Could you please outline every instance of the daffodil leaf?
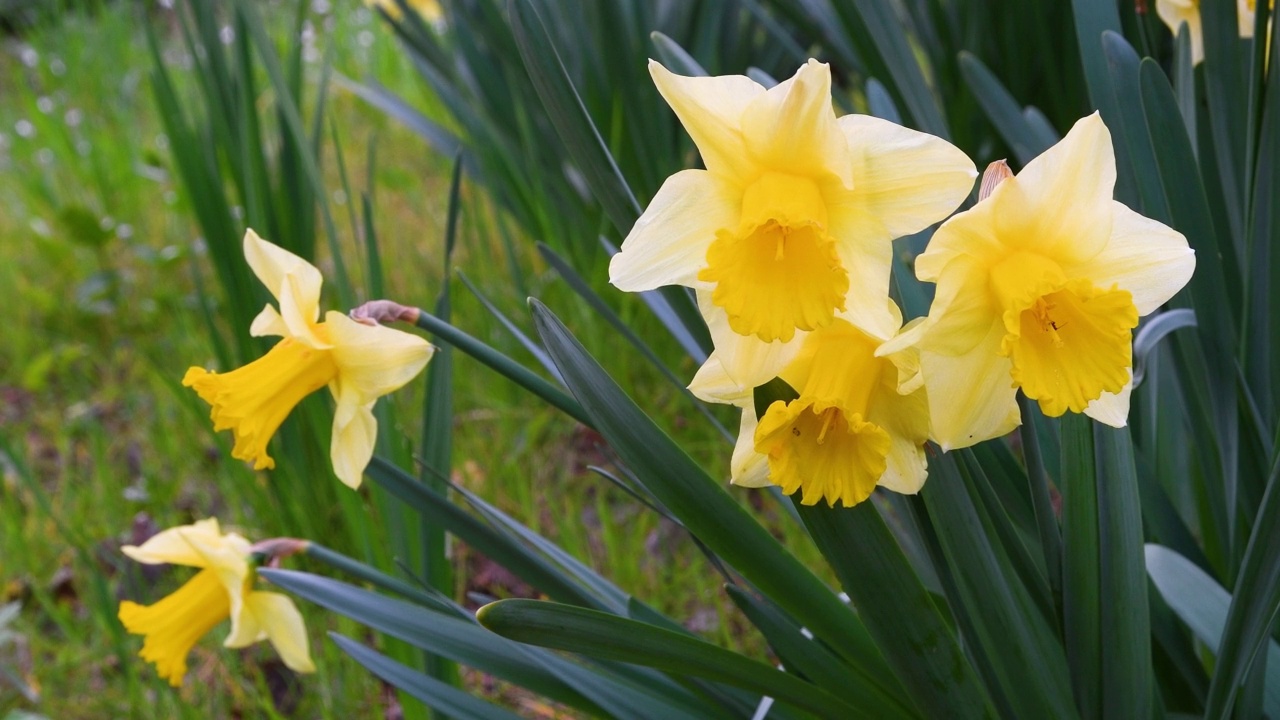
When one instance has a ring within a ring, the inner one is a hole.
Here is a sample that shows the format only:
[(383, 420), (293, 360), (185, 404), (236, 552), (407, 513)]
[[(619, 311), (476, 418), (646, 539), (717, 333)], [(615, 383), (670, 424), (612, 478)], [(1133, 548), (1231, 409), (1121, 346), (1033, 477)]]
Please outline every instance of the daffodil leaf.
[(861, 622), (836, 597), (834, 592), (803, 566), (716, 482), (646, 416), (575, 339), (565, 326), (540, 302), (531, 300), (535, 323), (546, 346), (576, 397), (599, 431), (639, 480), (703, 543), (841, 655), (864, 682), (847, 687), (849, 700), (871, 713), (894, 717), (909, 713), (899, 686)]
[(513, 642), (486, 630), (473, 621), (438, 613), (323, 577), (302, 572), (264, 569), (259, 572), (271, 582), (301, 597), (376, 630), (421, 648), (517, 684), (548, 698), (590, 714), (639, 720), (655, 717), (683, 717), (697, 712), (698, 705), (691, 706), (688, 697), (665, 696), (654, 686), (642, 686), (623, 680), (604, 668), (588, 668), (541, 649)]
[[(1230, 717), (1239, 687), (1249, 676), (1253, 662), (1267, 662), (1268, 670), (1276, 666), (1276, 662), (1263, 660), (1258, 654), (1265, 647), (1269, 647), (1270, 630), (1280, 612), (1280, 459), (1273, 463), (1267, 482), (1267, 488), (1255, 521), (1236, 581), (1220, 644), (1217, 648), (1218, 660), (1211, 683), (1205, 715), (1209, 719)], [(1276, 714), (1274, 703), (1268, 714)], [(1268, 689), (1274, 689), (1274, 683), (1267, 683)]]
[(666, 68), (679, 75), (692, 77), (707, 76), (707, 71), (682, 47), (668, 36), (658, 31), (650, 32), (650, 38), (660, 61)]
[(955, 636), (873, 503), (868, 501), (849, 509), (798, 505), (797, 510), (822, 553), (830, 563), (879, 646), (925, 717), (982, 718), (995, 714), (986, 691)]
[(784, 612), (764, 598), (760, 598), (734, 584), (727, 584), (725, 589), (730, 598), (754, 626), (759, 630), (781, 661), (783, 668), (833, 692), (840, 693), (851, 682), (859, 682), (843, 662), (827, 648), (816, 640)]
[(477, 620), (485, 627), (501, 636), (529, 644), (606, 659), (651, 666), (670, 673), (705, 678), (769, 696), (820, 717), (871, 717), (866, 711), (827, 691), (762, 663), (688, 635), (605, 613), (544, 601), (510, 599), (485, 605), (477, 613)]
[(538, 242), (538, 250), (548, 264), (552, 266), (566, 283), (603, 319), (611, 326), (629, 343), (683, 395), (708, 421), (715, 428), (728, 440), (732, 441), (733, 437), (722, 425), (706, 405), (687, 390), (685, 381), (676, 375), (657, 355), (614, 311), (567, 262), (548, 246)]
[(368, 467), (368, 477), (416, 510), (425, 521), (445, 529), (467, 544), (553, 598), (588, 606), (608, 608), (607, 602), (579, 585), (558, 568), (505, 533), (497, 530), (451, 502), (443, 494), (420, 482), (404, 471), (376, 455)]
[(1224, 3), (1207, 3), (1200, 9), (1201, 25), (1205, 59), (1202, 64), (1213, 154), (1204, 162), (1216, 162), (1219, 185), (1232, 240), (1231, 249), (1239, 260), (1243, 260), (1245, 230), (1244, 201), (1249, 184), (1245, 177), (1245, 149), (1246, 117), (1251, 103), (1242, 84), (1245, 77), (1240, 61), (1241, 55), (1235, 4)]
[(546, 351), (534, 341), (490, 299), (483, 292), (461, 269), (457, 268), (455, 273), (465, 286), (476, 298), (481, 304), (520, 344), (525, 350), (529, 352), (543, 369), (563, 386), (563, 381)]
[(366, 669), (392, 686), (405, 692), (421, 701), (433, 709), (459, 720), (519, 720), (519, 716), (393, 660), (353, 640), (335, 632), (329, 632), (330, 639)]
[[(1149, 543), (1145, 548), (1146, 569), (1153, 583), (1173, 611), (1205, 646), (1215, 650), (1222, 647), (1223, 635), (1233, 598), (1217, 581), (1202, 568), (1169, 548)], [(1268, 717), (1280, 716), (1280, 646), (1272, 639), (1263, 639), (1263, 645), (1266, 656), (1266, 692), (1264, 700)], [(1255, 661), (1263, 660), (1260, 655)]]
[(959, 55), (959, 67), (970, 89), (976, 97), (994, 126), (1011, 149), (1020, 164), (1024, 165), (1052, 145), (1055, 140), (1047, 138), (1031, 124), (1016, 101), (1000, 81), (975, 55), (965, 51)]
[[(1117, 157), (1117, 172), (1122, 175), (1128, 173), (1137, 193), (1135, 198), (1129, 199), (1123, 197), (1119, 199), (1154, 219), (1166, 223), (1170, 221), (1170, 210), (1162, 185), (1151, 136), (1146, 124), (1141, 103), (1133, 102), (1132, 98), (1140, 96), (1139, 57), (1130, 44), (1117, 32), (1109, 30), (1102, 33), (1102, 51), (1107, 61), (1109, 76), (1108, 86), (1113, 94), (1116, 112), (1110, 126)], [(1127, 167), (1119, 163), (1124, 157), (1128, 159)]]
[(930, 457), (930, 479), (912, 504), (921, 533), (968, 649), (984, 679), (994, 705), (1003, 717), (1073, 717), (1078, 715), (1072, 699), (1067, 661), (1056, 633), (1021, 582), (998, 539), (998, 535), (983, 519), (962, 468), (957, 466), (957, 456), (969, 452), (962, 450)]
[(753, 393), (754, 408), (757, 418), (763, 418), (770, 406), (777, 401), (788, 403), (798, 398), (800, 394), (780, 377), (776, 377), (763, 385), (754, 388)]
[(516, 43), (530, 78), (573, 162), (586, 177), (587, 186), (602, 206), (619, 233), (628, 233), (640, 213), (640, 207), (581, 100), (533, 3), (528, 0), (510, 0), (508, 7)]

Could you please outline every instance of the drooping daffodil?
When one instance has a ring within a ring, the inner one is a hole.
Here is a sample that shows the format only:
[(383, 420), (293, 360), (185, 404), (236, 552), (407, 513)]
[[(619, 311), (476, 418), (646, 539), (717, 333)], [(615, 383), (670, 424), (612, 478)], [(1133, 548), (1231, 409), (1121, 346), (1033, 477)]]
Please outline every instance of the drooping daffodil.
[(1080, 411), (1112, 426), (1123, 426), (1128, 418), (1132, 331), (1140, 318), (1154, 311), (1187, 284), (1195, 268), (1195, 256), (1182, 234), (1111, 199), (1117, 171), (1110, 134), (1098, 113), (1079, 120), (1064, 139), (1027, 164), (1021, 172), (995, 183), (984, 177), (984, 190), (994, 184), (989, 196), (943, 223), (914, 264), (918, 278), (938, 284), (928, 316), (879, 349), (884, 353), (917, 346), (932, 418), (932, 438), (945, 449), (964, 447), (1007, 433), (1020, 422), (1015, 392), (1019, 388), (1050, 417)]
[(779, 377), (799, 395), (791, 400), (774, 399), (758, 418), (752, 388), (739, 385), (726, 373), (717, 351), (712, 353), (689, 387), (696, 395), (708, 401), (734, 404), (742, 408), (740, 431), (731, 462), (731, 483), (748, 487), (779, 486), (785, 494), (800, 492), (800, 503), (812, 506), (820, 500), (849, 507), (866, 500), (878, 485), (905, 494), (918, 492), (926, 478), (925, 444), (929, 433), (928, 406), (912, 348), (884, 357), (877, 356), (878, 346), (894, 335), (901, 322), (897, 309), (886, 299), (890, 311), (884, 316), (894, 320), (869, 329), (859, 328), (842, 313), (830, 323), (788, 344)]
[(198, 573), (173, 593), (147, 607), (127, 600), (120, 603), (118, 616), (129, 633), (145, 635), (141, 657), (155, 665), (161, 677), (180, 688), (187, 669), (187, 657), (194, 644), (224, 620), (231, 618), (231, 630), (223, 645), (229, 648), (241, 648), (267, 638), (290, 669), (302, 673), (314, 672), (303, 618), (290, 598), (278, 593), (254, 590), (254, 573), (251, 563), (252, 545), (237, 533), (221, 533), (217, 520), (211, 518), (160, 532), (139, 546), (124, 546), (121, 551), (134, 560), (148, 564), (174, 564), (200, 568)]
[(610, 281), (623, 291), (645, 291), (669, 284), (695, 288), (725, 372), (741, 386), (756, 386), (776, 376), (785, 355), (782, 346), (799, 334), (830, 325), (840, 313), (849, 313), (864, 325), (884, 322), (893, 239), (922, 229), (951, 213), (971, 191), (977, 171), (964, 153), (943, 140), (868, 116), (834, 114), (829, 66), (811, 60), (791, 78), (769, 89), (744, 76), (681, 77), (650, 61), (651, 78), (696, 144), (706, 168), (680, 171), (667, 179), (637, 222), (610, 264)]
[(228, 373), (213, 373), (199, 367), (189, 368), (182, 382), (212, 406), (211, 415), (215, 430), (231, 429), (234, 435), (233, 457), (253, 463), (256, 470), (275, 467), (267, 449), (268, 442), (294, 406), (312, 392), (328, 386), (336, 402), (330, 455), (336, 475), (349, 487), (358, 487), (373, 451), (378, 426), (371, 410), (376, 399), (403, 386), (420, 372), (432, 356), (434, 348), (422, 338), (383, 326), (362, 324), (337, 311), (328, 311), (320, 323), (319, 299), (322, 281), (319, 270), (298, 256), (260, 238), (250, 229), (244, 237), (244, 252), (249, 265), (279, 303), (279, 311), (268, 304), (251, 325), (250, 333), (255, 336), (279, 336), (283, 338), (263, 357)]

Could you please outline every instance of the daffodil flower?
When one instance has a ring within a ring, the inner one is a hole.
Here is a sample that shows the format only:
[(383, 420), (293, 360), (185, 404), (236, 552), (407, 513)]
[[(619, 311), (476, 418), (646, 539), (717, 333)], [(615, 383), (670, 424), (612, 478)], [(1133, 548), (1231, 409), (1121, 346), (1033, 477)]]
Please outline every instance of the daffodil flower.
[(267, 453), (267, 443), (294, 406), (310, 393), (327, 385), (336, 401), (330, 457), (336, 474), (348, 487), (357, 488), (374, 449), (377, 427), (372, 408), (376, 399), (403, 386), (423, 369), (435, 349), (420, 337), (377, 325), (365, 325), (332, 310), (320, 321), (319, 299), (322, 281), (319, 270), (303, 259), (264, 240), (250, 229), (244, 237), (244, 253), (251, 268), (279, 302), (279, 311), (268, 304), (251, 325), (251, 335), (284, 337), (264, 357), (223, 375), (192, 366), (182, 380), (212, 406), (211, 416), (215, 430), (231, 429), (234, 435), (233, 457), (253, 463), (256, 469), (273, 468), (275, 462)]
[[(1157, 0), (1156, 5), (1157, 14), (1175, 36), (1183, 23), (1187, 23), (1190, 40), (1193, 65), (1202, 62), (1204, 57), (1202, 24), (1200, 13), (1200, 0)], [(1255, 29), (1256, 0), (1237, 0), (1237, 12), (1238, 34), (1241, 38), (1253, 38)], [(1274, 8), (1274, 0), (1270, 3)]]
[(268, 638), (289, 668), (302, 674), (316, 670), (308, 652), (308, 641), (302, 617), (293, 602), (283, 594), (252, 590), (254, 575), (250, 562), (251, 544), (237, 533), (221, 533), (217, 520), (212, 518), (163, 531), (139, 546), (125, 546), (121, 550), (132, 559), (147, 564), (174, 564), (201, 568), (194, 577), (170, 595), (147, 607), (128, 601), (121, 602), (118, 615), (128, 632), (145, 636), (141, 657), (155, 664), (160, 675), (175, 687), (180, 687), (187, 669), (186, 659), (193, 645), (222, 621), (231, 618), (231, 631), (223, 646), (238, 649)]
[(832, 108), (830, 70), (812, 59), (793, 77), (768, 90), (744, 76), (681, 77), (650, 61), (653, 80), (698, 147), (707, 170), (684, 170), (667, 178), (610, 263), (610, 282), (624, 291), (642, 291), (673, 284), (695, 288), (726, 373), (743, 386), (755, 386), (776, 376), (784, 353), (780, 346), (798, 334), (824, 327), (845, 311), (865, 324), (883, 323), (892, 255), (892, 239), (921, 230), (954, 210), (971, 191), (976, 171), (966, 155), (944, 140), (859, 114), (837, 117)]
[[(429, 22), (435, 22), (443, 19), (443, 10), (438, 0), (407, 0), (407, 6)], [(391, 17), (398, 20), (403, 16), (399, 4), (396, 0), (365, 0), (365, 5), (383, 10)]]
[(880, 348), (882, 354), (914, 345), (918, 348), (932, 417), (932, 437), (945, 449), (963, 447), (1009, 432), (1020, 422), (1015, 389), (1019, 388), (1051, 417), (1078, 411), (1117, 427), (1126, 424), (1131, 373), (1131, 336), (1139, 318), (1159, 308), (1190, 280), (1196, 261), (1184, 235), (1111, 199), (1117, 171), (1110, 135), (1098, 113), (1078, 121), (1064, 139), (1031, 162), (1019, 173), (998, 183), (988, 197), (942, 224), (915, 265), (918, 278), (938, 284), (928, 317)]
[(866, 331), (850, 322), (846, 313), (789, 345), (779, 377), (799, 393), (793, 401), (774, 400), (761, 417), (757, 418), (752, 388), (739, 385), (726, 373), (717, 351), (712, 353), (689, 387), (704, 400), (733, 404), (742, 408), (740, 431), (731, 462), (731, 483), (746, 487), (779, 486), (785, 494), (801, 493), (801, 504), (812, 505), (820, 500), (849, 507), (865, 500), (877, 486), (908, 494), (917, 492), (925, 481), (927, 464), (923, 448), (929, 433), (928, 407), (913, 350), (908, 349), (884, 358), (876, 355), (879, 346), (893, 335), (901, 321), (896, 307), (889, 303), (893, 323)]

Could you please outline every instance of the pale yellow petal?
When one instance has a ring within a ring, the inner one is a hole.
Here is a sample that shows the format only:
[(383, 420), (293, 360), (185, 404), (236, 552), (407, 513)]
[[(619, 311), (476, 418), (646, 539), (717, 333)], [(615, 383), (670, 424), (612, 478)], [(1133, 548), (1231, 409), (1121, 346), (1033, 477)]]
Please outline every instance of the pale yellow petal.
[(730, 404), (745, 408), (750, 407), (753, 401), (753, 388), (741, 386), (726, 373), (718, 352), (714, 350), (695, 375), (688, 388), (695, 396), (705, 401), (724, 404)]
[(798, 330), (789, 342), (776, 341), (767, 343), (754, 336), (739, 335), (731, 329), (726, 312), (711, 301), (711, 292), (698, 291), (698, 303), (724, 370), (731, 380), (741, 386), (754, 388), (778, 376), (798, 351), (806, 333)]
[(1188, 32), (1190, 37), (1192, 61), (1193, 65), (1202, 62), (1204, 57), (1203, 44), (1203, 36), (1199, 12), (1198, 4), (1192, 0), (1156, 0), (1156, 8), (1157, 14), (1175, 36), (1179, 33), (1179, 26), (1185, 22), (1188, 26)]
[(290, 335), (290, 330), (279, 313), (274, 306), (267, 304), (251, 324), (250, 335), (255, 337), (274, 336), (286, 337)]
[(848, 214), (843, 217), (832, 219), (832, 234), (841, 239), (836, 245), (836, 251), (844, 268), (848, 274), (848, 289), (845, 295), (845, 310), (839, 316), (875, 335), (891, 334), (897, 327), (885, 301), (889, 296), (889, 282), (893, 252), (892, 242), (884, 236), (873, 233), (864, 234), (863, 229), (849, 223), (854, 218)]
[(731, 459), (731, 483), (743, 487), (766, 487), (770, 485), (768, 457), (755, 451), (754, 435), (758, 424), (753, 407), (745, 407), (742, 413), (739, 433)]
[(261, 238), (251, 229), (247, 229), (243, 244), (246, 260), (255, 274), (278, 301), (285, 302), (282, 296), (285, 277), (294, 277), (294, 286), (290, 293), (292, 302), (297, 305), (299, 313), (314, 323), (319, 318), (319, 301), (322, 283), (322, 277), (319, 270), (301, 257)]
[(1002, 312), (990, 294), (986, 269), (979, 263), (967, 257), (959, 257), (942, 272), (927, 319), (922, 323), (905, 328), (900, 335), (881, 345), (876, 354), (884, 356), (914, 345), (923, 350), (953, 355), (966, 354), (986, 337), (993, 324), (999, 324)]
[[(985, 265), (995, 262), (1010, 251), (998, 237), (995, 219), (996, 203), (993, 196), (946, 220), (933, 234), (925, 251), (915, 258), (914, 267), (917, 278), (924, 281), (937, 282), (944, 267), (952, 261), (960, 257), (966, 257)], [(995, 194), (1001, 194), (1004, 182), (996, 188)]]
[(1129, 412), (1131, 395), (1133, 387), (1132, 376), (1132, 371), (1130, 367), (1130, 378), (1119, 393), (1103, 392), (1099, 398), (1090, 402), (1084, 411), (1086, 415), (1100, 422), (1116, 428), (1126, 427)]
[(331, 446), (331, 459), (336, 476), (345, 484), (353, 489), (358, 488), (362, 481), (364, 471), (372, 457), (377, 435), (377, 423), (372, 411), (373, 403), (358, 405), (339, 397), (334, 419)]
[(955, 356), (921, 352), (921, 360), (931, 417), (931, 437), (945, 450), (968, 447), (985, 440), (1005, 435), (1020, 424), (1020, 415), (1016, 400), (1016, 391), (1012, 386), (1010, 361), (998, 354), (1005, 329), (1001, 323), (993, 323), (988, 334), (966, 354)]
[(890, 433), (890, 447), (886, 457), (886, 469), (879, 482), (879, 486), (901, 494), (916, 494), (921, 490), (927, 478), (927, 460), (924, 446), (913, 442), (901, 436)]
[(837, 122), (832, 103), (830, 67), (811, 58), (795, 75), (754, 98), (742, 113), (742, 128), (749, 154), (760, 164), (772, 170), (815, 179), (828, 176), (836, 178), (846, 189), (854, 186), (853, 165), (847, 141)]
[[(915, 233), (943, 220), (970, 195), (977, 173), (973, 163), (960, 149), (937, 137), (908, 129), (888, 121), (865, 115), (846, 115), (838, 119), (839, 126), (848, 143), (853, 164), (853, 191), (828, 202), (831, 214), (854, 214), (857, 218), (845, 220), (865, 233), (877, 232), (882, 239), (888, 240)], [(840, 238), (848, 235), (835, 233)]]
[(994, 220), (1000, 238), (1005, 245), (1038, 252), (1060, 263), (1083, 261), (1101, 251), (1111, 234), (1113, 191), (1116, 178), (1115, 158), (1110, 133), (1097, 112), (1078, 121), (1062, 140), (1031, 161), (1014, 177), (1003, 181), (989, 199), (993, 203)]
[(355, 404), (363, 405), (400, 388), (411, 380), (422, 370), (433, 355), (434, 347), (421, 337), (380, 325), (373, 326), (361, 324), (338, 312), (331, 311), (326, 314), (325, 324), (329, 329), (332, 345), (333, 358), (339, 369), (339, 376), (334, 382), (335, 398), (350, 397)]
[(736, 228), (742, 200), (742, 191), (705, 170), (684, 170), (669, 177), (637, 221), (610, 263), (610, 282), (621, 290), (630, 292), (650, 290), (666, 285), (704, 286), (696, 278), (698, 271), (707, 266), (707, 251), (718, 230)]
[(748, 77), (736, 75), (709, 77), (686, 77), (673, 74), (656, 61), (650, 60), (649, 70), (657, 89), (674, 111), (700, 151), (706, 168), (713, 173), (743, 182), (757, 174), (755, 165), (747, 154), (741, 129), (743, 110), (757, 97), (764, 94), (764, 88)]
[(171, 528), (157, 533), (139, 546), (126, 545), (121, 548), (125, 555), (136, 561), (148, 564), (173, 564), (196, 567), (207, 567), (207, 562), (204, 555), (198, 550), (199, 546), (216, 544), (222, 542), (217, 518), (207, 518), (190, 525)]
[[(301, 673), (310, 673), (316, 670), (309, 653), (309, 643), (303, 618), (291, 599), (279, 593), (257, 591), (249, 594), (245, 604), (245, 615), (252, 615), (260, 632), (250, 643), (264, 637), (269, 640), (284, 662), (291, 670)], [(242, 647), (245, 645), (233, 645), (229, 637), (226, 647)]]
[(1113, 201), (1114, 217), (1111, 240), (1101, 252), (1084, 262), (1062, 267), (1067, 276), (1087, 278), (1099, 289), (1108, 290), (1113, 286), (1129, 291), (1140, 316), (1144, 316), (1156, 310), (1190, 281), (1196, 264), (1194, 252), (1182, 234), (1163, 224), (1139, 214), (1120, 203)]
[(920, 389), (905, 395), (897, 392), (898, 376), (896, 372), (873, 392), (868, 406), (867, 419), (888, 432), (890, 444), (886, 459), (886, 468), (878, 484), (892, 491), (905, 494), (915, 494), (923, 486), (927, 475), (927, 463), (923, 447), (930, 436), (930, 411), (926, 393)]

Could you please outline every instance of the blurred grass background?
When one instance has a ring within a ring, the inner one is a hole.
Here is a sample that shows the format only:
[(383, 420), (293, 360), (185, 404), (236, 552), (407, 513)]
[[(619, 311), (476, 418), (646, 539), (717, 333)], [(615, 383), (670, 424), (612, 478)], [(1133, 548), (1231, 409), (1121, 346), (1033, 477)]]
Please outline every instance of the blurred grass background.
[[(398, 700), (323, 639), (324, 628), (360, 635), (358, 626), (305, 606), (319, 674), (294, 678), (263, 645), (237, 652), (221, 650), (217, 631), (196, 647), (186, 687), (174, 693), (136, 655), (141, 639), (125, 635), (115, 619), (117, 597), (143, 592), (153, 598), (185, 579), (177, 573), (151, 577), (124, 563), (116, 548), (161, 528), (213, 514), (254, 539), (298, 533), (257, 500), (269, 479), (231, 460), (206, 420), (207, 409), (178, 384), (184, 370), (213, 358), (197, 297), (197, 274), (207, 273), (197, 226), (181, 193), (148, 83), (147, 23), (157, 30), (165, 63), (182, 90), (190, 90), (192, 65), (167, 8), (128, 2), (47, 5), (0, 38), (0, 294), (8, 308), (0, 340), (0, 601), (20, 600), (19, 642), (0, 649), (0, 664), (14, 669), (38, 696), (34, 701), (0, 682), (0, 715), (17, 706), (55, 718), (111, 717), (128, 708), (134, 717), (395, 717)], [(724, 645), (762, 647), (730, 610), (716, 577), (684, 537), (587, 472), (587, 465), (604, 463), (594, 437), (465, 357), (455, 368), (454, 479), (588, 561), (624, 588)], [(371, 192), (389, 298), (427, 306), (439, 288), (450, 164), (381, 112), (335, 86), (327, 107), (356, 193)], [(303, 30), (310, 94), (325, 52), (337, 73), (354, 78), (371, 77), (447, 126), (384, 22), (357, 2), (314, 2)], [(524, 306), (505, 263), (492, 202), (466, 185), (456, 266), (504, 310)], [(516, 260), (532, 293), (555, 307), (597, 351), (609, 348), (610, 329), (573, 299), (528, 242), (518, 242)], [(688, 410), (677, 390), (624, 351), (602, 354), (615, 376), (676, 428)], [(468, 291), (456, 289), (453, 313), (457, 325), (523, 362), (533, 361)], [(529, 593), (508, 572), (455, 546), (460, 589), (501, 597)], [(349, 267), (363, 250), (332, 156), (323, 164), (329, 200)], [(724, 474), (723, 441), (700, 429), (681, 440), (716, 477)], [(475, 692), (503, 696), (526, 715), (548, 717), (558, 711), (469, 674), (463, 680)], [(392, 398), (404, 418), (417, 418), (424, 388), (420, 380)], [(273, 33), (287, 34), (296, 3), (262, 4)], [(673, 343), (655, 349), (683, 377), (695, 369)], [(655, 319), (623, 314), (642, 337), (660, 336)], [(372, 143), (378, 159), (371, 188), (363, 175)], [(377, 513), (366, 486), (361, 496), (368, 513)], [(402, 432), (417, 438), (416, 420), (407, 420)], [(321, 252), (321, 269), (332, 270), (332, 258)]]

